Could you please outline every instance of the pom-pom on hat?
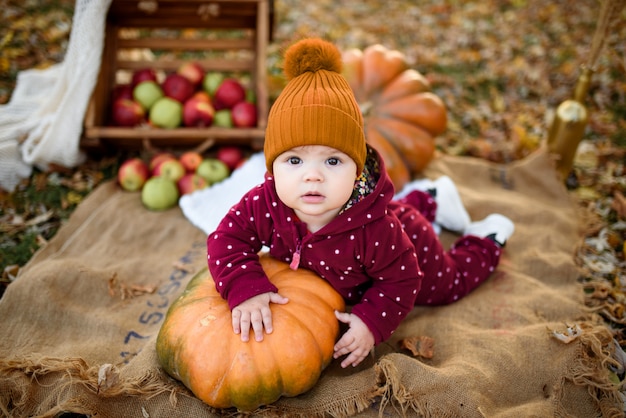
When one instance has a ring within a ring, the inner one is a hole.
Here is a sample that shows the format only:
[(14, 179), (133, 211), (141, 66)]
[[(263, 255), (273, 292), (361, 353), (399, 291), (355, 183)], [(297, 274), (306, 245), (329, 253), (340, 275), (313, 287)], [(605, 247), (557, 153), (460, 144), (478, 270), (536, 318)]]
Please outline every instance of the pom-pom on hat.
[(299, 41), (288, 48), (284, 57), (284, 72), (288, 82), (270, 110), (265, 136), (264, 151), (268, 172), (273, 173), (273, 163), (277, 156), (286, 151), (295, 147), (307, 145), (325, 145), (339, 150), (350, 156), (357, 165), (357, 176), (362, 172), (367, 153), (361, 112), (350, 86), (341, 74), (342, 66), (341, 52), (331, 43), (317, 38), (307, 38)]

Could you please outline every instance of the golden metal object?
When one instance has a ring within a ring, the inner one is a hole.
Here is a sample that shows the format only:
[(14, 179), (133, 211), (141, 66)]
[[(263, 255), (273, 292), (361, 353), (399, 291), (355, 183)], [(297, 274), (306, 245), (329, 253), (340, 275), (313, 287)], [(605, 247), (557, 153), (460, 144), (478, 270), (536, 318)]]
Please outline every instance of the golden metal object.
[(552, 124), (548, 133), (548, 137), (547, 142), (549, 151), (557, 156), (557, 170), (565, 181), (572, 168), (573, 162), (578, 146), (582, 139), (588, 122), (589, 116), (588, 111), (584, 103), (591, 81), (591, 76), (593, 72), (591, 68), (583, 66), (574, 91), (574, 98), (563, 101), (557, 108)]

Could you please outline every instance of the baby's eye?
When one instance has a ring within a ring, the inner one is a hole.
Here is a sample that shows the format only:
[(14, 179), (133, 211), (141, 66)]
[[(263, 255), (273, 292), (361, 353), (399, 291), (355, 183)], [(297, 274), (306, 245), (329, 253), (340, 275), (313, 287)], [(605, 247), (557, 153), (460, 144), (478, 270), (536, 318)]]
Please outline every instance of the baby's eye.
[(327, 163), (332, 166), (336, 166), (336, 165), (340, 164), (341, 161), (337, 158), (335, 157), (331, 157), (327, 159)]
[(288, 158), (287, 162), (292, 165), (296, 165), (300, 163), (301, 163), (301, 159), (299, 157), (293, 156)]

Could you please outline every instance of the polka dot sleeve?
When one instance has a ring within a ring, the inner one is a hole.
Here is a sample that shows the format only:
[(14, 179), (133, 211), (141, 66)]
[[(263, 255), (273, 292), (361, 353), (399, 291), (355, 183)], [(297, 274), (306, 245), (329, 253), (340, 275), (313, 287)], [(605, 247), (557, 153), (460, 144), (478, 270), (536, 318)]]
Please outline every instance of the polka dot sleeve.
[(270, 283), (259, 262), (258, 253), (265, 244), (266, 236), (271, 230), (271, 219), (264, 219), (264, 222), (255, 222), (257, 218), (263, 214), (262, 189), (257, 187), (245, 195), (239, 203), (232, 207), (220, 223), (215, 231), (207, 236), (207, 262), (217, 290), (223, 298), (227, 300), (231, 309), (248, 299), (259, 294), (277, 291), (276, 287)]
[(369, 243), (364, 250), (364, 266), (368, 275), (372, 280), (371, 285), (364, 293), (359, 303), (354, 306), (352, 312), (364, 321), (374, 335), (377, 344), (389, 338), (413, 307), (418, 292), (421, 286), (423, 275), (419, 268), (413, 245), (404, 233), (398, 220), (394, 217), (387, 217), (384, 221), (378, 222), (375, 228), (371, 227), (365, 241)]

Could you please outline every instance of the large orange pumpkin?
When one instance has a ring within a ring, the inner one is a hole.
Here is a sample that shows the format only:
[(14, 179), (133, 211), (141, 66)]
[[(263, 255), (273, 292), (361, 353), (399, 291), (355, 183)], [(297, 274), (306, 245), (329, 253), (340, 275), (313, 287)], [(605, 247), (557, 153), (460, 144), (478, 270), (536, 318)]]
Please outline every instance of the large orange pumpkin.
[(340, 329), (333, 310), (344, 311), (344, 300), (327, 282), (308, 270), (291, 270), (287, 264), (265, 255), (261, 257), (262, 265), (270, 280), (289, 301), (286, 305), (271, 304), (274, 332), (265, 335), (263, 342), (242, 342), (239, 335), (234, 334), (231, 323), (231, 313), (226, 302), (217, 292), (212, 278), (206, 267), (192, 279), (183, 293), (170, 307), (160, 330), (156, 345), (158, 359), (168, 374), (179, 380), (199, 398), (209, 405), (218, 408), (235, 407), (246, 412), (274, 402), (282, 396), (295, 396), (310, 390), (318, 380), (322, 371), (332, 361), (333, 347)]
[(376, 44), (363, 49), (350, 49), (343, 52), (343, 73), (352, 88), (363, 113), (367, 142), (381, 154), (394, 185), (398, 191), (416, 174), (420, 173), (435, 156), (435, 137), (443, 133), (447, 124), (447, 112), (443, 101), (430, 91), (430, 83), (421, 73), (409, 67), (405, 56), (401, 52)]

